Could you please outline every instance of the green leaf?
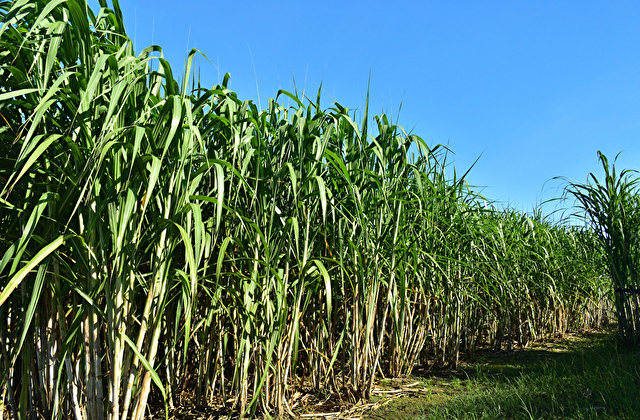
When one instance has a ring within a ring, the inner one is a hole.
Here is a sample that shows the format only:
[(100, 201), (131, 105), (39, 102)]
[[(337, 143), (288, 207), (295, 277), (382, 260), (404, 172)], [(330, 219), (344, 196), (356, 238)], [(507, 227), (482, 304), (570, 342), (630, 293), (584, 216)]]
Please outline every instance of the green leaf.
[(21, 269), (10, 279), (6, 287), (0, 294), (0, 307), (6, 301), (13, 291), (32, 270), (39, 265), (42, 261), (59, 247), (67, 240), (75, 235), (67, 234), (69, 235), (62, 235), (44, 247)]

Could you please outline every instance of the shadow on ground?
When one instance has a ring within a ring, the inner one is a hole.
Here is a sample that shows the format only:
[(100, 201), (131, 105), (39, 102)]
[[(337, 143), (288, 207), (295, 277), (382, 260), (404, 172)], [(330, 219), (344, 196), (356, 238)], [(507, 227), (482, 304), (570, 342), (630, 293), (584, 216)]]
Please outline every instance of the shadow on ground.
[(479, 351), (475, 361), (463, 361), (456, 371), (418, 369), (411, 379), (422, 383), (425, 393), (410, 393), (382, 402), (384, 406), (365, 415), (368, 419), (545, 419), (569, 418), (573, 419), (608, 418), (633, 419), (640, 417), (640, 349), (624, 349), (617, 344), (615, 330), (581, 335), (570, 335), (563, 338), (539, 343), (527, 349), (510, 352)]

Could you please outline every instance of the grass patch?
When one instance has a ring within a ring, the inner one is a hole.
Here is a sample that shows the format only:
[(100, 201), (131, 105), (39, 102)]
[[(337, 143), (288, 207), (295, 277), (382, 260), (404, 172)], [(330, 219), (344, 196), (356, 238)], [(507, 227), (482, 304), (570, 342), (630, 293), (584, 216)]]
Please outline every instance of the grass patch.
[(424, 386), (431, 391), (425, 395), (404, 396), (391, 401), (382, 408), (368, 413), (367, 419), (516, 419), (563, 418), (572, 419), (611, 418), (626, 419), (637, 418), (640, 408), (640, 351), (626, 349), (618, 344), (615, 330), (540, 343), (526, 350), (512, 353), (488, 353), (481, 355), (475, 362), (466, 364), (457, 372), (453, 372), (448, 378), (412, 378), (424, 382)]

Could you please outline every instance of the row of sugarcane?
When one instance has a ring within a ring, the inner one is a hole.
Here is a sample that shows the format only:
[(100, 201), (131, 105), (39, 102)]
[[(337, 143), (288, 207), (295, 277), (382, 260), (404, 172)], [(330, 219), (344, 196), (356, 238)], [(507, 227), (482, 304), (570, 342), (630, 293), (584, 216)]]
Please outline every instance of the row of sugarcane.
[(183, 81), (177, 81), (159, 46), (135, 54), (126, 33), (118, 3), (100, 0), (101, 10), (96, 16), (83, 0), (49, 1), (0, 1), (0, 113), (4, 124), (0, 129), (0, 357), (1, 363), (0, 418), (143, 419), (151, 403), (162, 402), (167, 409), (180, 404), (183, 391), (194, 393), (197, 405), (221, 402), (232, 412), (251, 417), (257, 413), (288, 414), (300, 392), (336, 392), (356, 400), (369, 399), (376, 377), (409, 375), (417, 364), (456, 367), (460, 353), (471, 356), (479, 346), (526, 346), (532, 339), (600, 326), (607, 322), (612, 306), (605, 262), (593, 231), (486, 205), (446, 161), (450, 153), (442, 146), (429, 147), (420, 137), (405, 132), (383, 115), (370, 118), (365, 106), (360, 125), (350, 111), (338, 104), (322, 110), (320, 94), (313, 100), (283, 91), (263, 111), (228, 89), (228, 80), (209, 90), (190, 77), (195, 50), (187, 58)]
[(640, 345), (640, 278), (638, 274), (640, 269), (640, 177), (637, 171), (629, 169), (617, 170), (616, 166), (617, 156), (611, 164), (606, 156), (598, 150), (598, 155), (603, 171), (603, 177), (596, 176), (593, 172), (588, 175), (586, 184), (569, 181), (565, 192), (575, 198), (582, 218), (586, 220), (599, 241), (613, 285), (615, 310), (620, 340), (626, 347), (636, 347)]

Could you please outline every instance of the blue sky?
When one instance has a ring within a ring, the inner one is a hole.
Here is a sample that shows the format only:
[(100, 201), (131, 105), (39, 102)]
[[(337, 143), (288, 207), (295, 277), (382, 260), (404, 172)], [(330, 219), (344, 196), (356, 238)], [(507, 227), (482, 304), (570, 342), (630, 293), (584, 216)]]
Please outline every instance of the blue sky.
[(294, 83), (314, 98), (321, 83), (325, 107), (336, 101), (350, 109), (363, 108), (370, 76), (370, 111), (388, 114), (407, 130), (422, 137), (429, 145), (446, 144), (455, 154), (452, 158), (459, 173), (463, 172), (481, 155), (467, 179), (489, 199), (529, 212), (537, 202), (559, 196), (562, 183), (550, 180), (558, 175), (585, 182), (588, 172), (600, 173), (596, 153), (599, 149), (611, 158), (622, 150), (618, 166), (637, 169), (640, 155), (640, 1), (445, 1), (396, 2), (368, 1), (209, 1), (121, 0), (128, 35), (134, 40), (137, 51), (153, 43), (161, 46), (177, 74), (190, 48), (197, 48), (211, 60), (198, 59), (203, 85), (216, 85), (226, 72), (231, 74), (231, 87), (243, 99), (253, 99), (264, 107), (279, 89), (294, 91)]

